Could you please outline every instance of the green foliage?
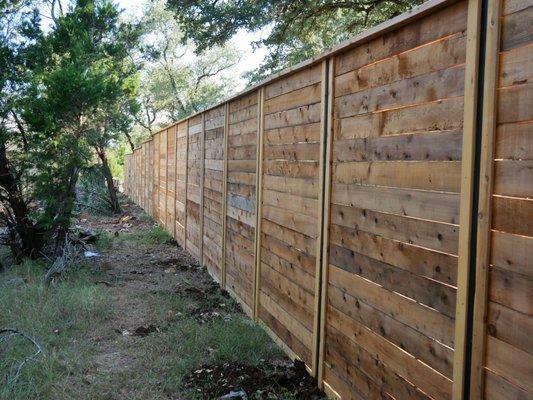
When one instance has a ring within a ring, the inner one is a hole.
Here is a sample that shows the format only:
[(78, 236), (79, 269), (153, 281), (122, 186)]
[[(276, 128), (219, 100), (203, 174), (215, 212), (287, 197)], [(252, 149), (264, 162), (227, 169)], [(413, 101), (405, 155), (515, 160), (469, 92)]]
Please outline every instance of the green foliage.
[[(0, 167), (2, 171), (0, 182), (0, 199), (7, 210), (13, 210), (5, 218), (12, 218), (8, 226), (19, 227), (28, 224), (34, 231), (47, 233), (48, 238), (69, 228), (76, 198), (76, 189), (81, 171), (93, 164), (95, 149), (105, 167), (105, 148), (117, 142), (117, 137), (131, 128), (132, 117), (138, 110), (136, 95), (139, 84), (136, 67), (130, 60), (131, 51), (137, 43), (139, 33), (138, 29), (121, 21), (117, 7), (107, 0), (76, 0), (70, 4), (68, 10), (52, 17), (52, 23), (46, 31), (41, 30), (39, 4), (29, 1), (9, 2), (4, 13), (9, 16), (10, 27), (1, 32), (0, 53), (4, 56), (0, 62), (2, 99), (10, 99), (0, 102)], [(21, 228), (13, 228), (22, 239), (22, 247), (26, 246)], [(16, 205), (12, 199), (20, 199)]]
[(142, 136), (136, 140), (136, 145), (148, 134), (155, 133), (159, 127), (175, 121), (219, 102), (225, 97), (234, 92), (236, 85), (235, 78), (231, 73), (231, 69), (239, 59), (239, 55), (235, 48), (228, 46), (216, 46), (198, 55), (194, 55), (194, 46), (183, 42), (181, 27), (173, 17), (172, 13), (165, 9), (164, 0), (158, 0), (148, 3), (144, 11), (144, 16), (139, 23), (144, 32), (141, 56), (143, 62), (141, 91), (139, 97), (141, 111), (137, 116), (137, 122), (141, 129), (133, 136)]
[(349, 37), (369, 27), (398, 15), (416, 5), (421, 4), (422, 0), (395, 1), (391, 0), (350, 0), (346, 1), (332, 0), (259, 0), (255, 1), (239, 0), (220, 1), (206, 0), (167, 0), (168, 8), (174, 11), (184, 33), (184, 40), (193, 40), (200, 51), (226, 43), (241, 29), (254, 32), (264, 29), (269, 31), (268, 35), (256, 44), (268, 47), (270, 52), (259, 70), (250, 75), (251, 81), (256, 81), (280, 69), (304, 60)]
[[(109, 317), (112, 311), (111, 302), (105, 290), (93, 283), (91, 274), (85, 269), (79, 268), (58, 282), (47, 285), (42, 280), (43, 263), (27, 263), (0, 275), (0, 301), (2, 308), (0, 315), (0, 326), (7, 326), (15, 328), (33, 337), (43, 348), (43, 353), (34, 360), (25, 365), (14, 391), (4, 385), (0, 385), (0, 399), (8, 400), (77, 398), (70, 384), (70, 378), (87, 368), (86, 361), (93, 354), (95, 345), (84, 337), (86, 332)], [(29, 342), (16, 338), (0, 344), (0, 375), (9, 370), (25, 356), (33, 352), (33, 347)], [(24, 284), (1, 286), (14, 278), (21, 278), (25, 280)]]
[(88, 212), (92, 214), (111, 215), (112, 211), (110, 207), (107, 187), (105, 184), (105, 178), (100, 165), (96, 164), (86, 168), (80, 173), (80, 178), (77, 187), (77, 210)]
[(139, 232), (121, 234), (118, 239), (118, 243), (129, 241), (134, 242), (140, 245), (146, 245), (163, 244), (168, 242), (172, 240), (172, 238), (168, 232), (163, 228), (158, 225), (153, 227), (147, 231), (137, 231)]

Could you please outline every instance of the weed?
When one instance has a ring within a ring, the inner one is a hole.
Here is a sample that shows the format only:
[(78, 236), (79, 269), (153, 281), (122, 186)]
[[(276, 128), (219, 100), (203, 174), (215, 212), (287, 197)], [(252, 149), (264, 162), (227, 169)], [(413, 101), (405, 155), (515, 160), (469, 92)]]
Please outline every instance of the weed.
[(122, 234), (116, 239), (118, 243), (122, 243), (129, 242), (137, 245), (148, 246), (156, 244), (163, 244), (168, 242), (172, 240), (172, 238), (165, 229), (159, 226), (155, 226), (147, 231), (139, 231), (131, 233)]
[[(45, 263), (29, 261), (0, 275), (0, 282), (6, 282), (20, 277), (25, 283), (15, 286), (5, 285), (0, 292), (0, 302), (2, 309), (0, 316), (0, 326), (15, 328), (33, 337), (43, 348), (43, 354), (23, 367), (19, 381), (13, 389), (0, 385), (0, 399), (12, 400), (23, 399), (71, 398), (75, 397), (68, 385), (69, 377), (85, 367), (84, 363), (91, 355), (92, 343), (83, 336), (91, 327), (109, 317), (112, 310), (105, 289), (94, 284), (91, 273), (86, 269), (77, 269), (56, 282), (45, 284), (42, 279)], [(12, 339), (0, 343), (0, 376), (6, 373), (33, 349), (24, 340)]]

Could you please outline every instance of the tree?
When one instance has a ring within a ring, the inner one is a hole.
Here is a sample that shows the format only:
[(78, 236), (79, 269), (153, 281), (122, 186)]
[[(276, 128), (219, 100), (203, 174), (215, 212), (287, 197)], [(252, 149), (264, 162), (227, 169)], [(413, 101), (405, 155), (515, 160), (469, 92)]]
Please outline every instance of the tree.
[(76, 197), (76, 187), (81, 169), (93, 162), (93, 144), (98, 132), (105, 136), (101, 128), (103, 110), (113, 110), (130, 90), (123, 83), (132, 73), (123, 61), (129, 57), (129, 49), (137, 37), (130, 27), (120, 22), (118, 9), (107, 0), (78, 0), (63, 13), (54, 17), (55, 22), (48, 33), (42, 32), (37, 10), (31, 10), (31, 2), (21, 7), (17, 1), (7, 6), (13, 22), (2, 39), (1, 51), (8, 55), (3, 61), (1, 88), (3, 99), (0, 129), (0, 199), (3, 209), (2, 215), (9, 229), (9, 244), (16, 260), (20, 261), (25, 257), (39, 257), (44, 246), (53, 240), (56, 249), (68, 231)]
[(144, 32), (140, 60), (143, 64), (141, 90), (139, 96), (141, 111), (137, 117), (137, 122), (144, 132), (154, 134), (160, 126), (176, 121), (190, 114), (217, 103), (234, 91), (237, 86), (232, 74), (228, 73), (237, 62), (239, 57), (238, 51), (230, 46), (216, 46), (198, 55), (194, 55), (194, 46), (184, 43), (180, 24), (174, 19), (173, 14), (165, 9), (164, 1), (155, 1), (148, 4), (140, 24)]
[(183, 29), (185, 40), (193, 40), (200, 52), (212, 47), (226, 44), (241, 28), (252, 33), (264, 29), (271, 32), (256, 44), (265, 46), (270, 49), (270, 53), (258, 71), (254, 71), (250, 76), (251, 81), (256, 81), (280, 69), (304, 60), (343, 40), (348, 38), (371, 26), (393, 17), (424, 1), (420, 0), (258, 0), (254, 1), (242, 0), (219, 1), (215, 0), (167, 0), (168, 8), (174, 12)]

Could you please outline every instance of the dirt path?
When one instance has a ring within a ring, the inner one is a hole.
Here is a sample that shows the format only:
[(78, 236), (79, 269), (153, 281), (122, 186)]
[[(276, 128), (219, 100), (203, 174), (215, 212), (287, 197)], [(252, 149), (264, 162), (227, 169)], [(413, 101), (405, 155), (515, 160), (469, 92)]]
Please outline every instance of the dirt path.
[(112, 316), (99, 326), (95, 326), (87, 335), (96, 346), (90, 365), (84, 373), (78, 389), (89, 399), (209, 399), (232, 393), (242, 395), (233, 398), (282, 399), (315, 399), (320, 397), (313, 380), (307, 376), (302, 365), (294, 365), (284, 357), (264, 332), (243, 315), (238, 304), (219, 288), (189, 254), (171, 240), (135, 205), (128, 202), (125, 206), (125, 215), (122, 219), (107, 217), (88, 217), (80, 219), (80, 227), (102, 233), (97, 249), (102, 255), (92, 261), (94, 269), (101, 270), (96, 284), (105, 287), (110, 298), (113, 311)]

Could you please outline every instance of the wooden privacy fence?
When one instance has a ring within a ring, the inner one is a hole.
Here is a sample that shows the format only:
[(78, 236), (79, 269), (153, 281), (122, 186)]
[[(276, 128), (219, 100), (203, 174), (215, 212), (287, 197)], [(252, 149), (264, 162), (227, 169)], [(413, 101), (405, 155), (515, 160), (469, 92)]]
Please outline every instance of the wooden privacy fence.
[(192, 253), (292, 357), (301, 358), (329, 395), (345, 399), (533, 399), (533, 95), (533, 0), (436, 0), (370, 30), (327, 53), (284, 72), (216, 106), (158, 132), (126, 159), (125, 192), (164, 226), (180, 244)]

